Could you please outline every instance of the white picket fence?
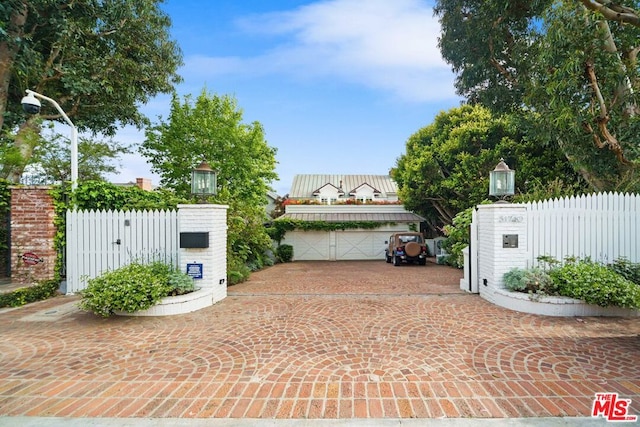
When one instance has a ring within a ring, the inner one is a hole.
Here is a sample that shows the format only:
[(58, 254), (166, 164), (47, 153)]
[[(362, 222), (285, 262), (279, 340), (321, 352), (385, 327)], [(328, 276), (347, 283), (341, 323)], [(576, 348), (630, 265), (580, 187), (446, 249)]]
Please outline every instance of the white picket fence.
[(177, 211), (67, 211), (66, 221), (67, 263), (67, 276), (66, 293), (74, 293), (80, 291), (86, 287), (87, 280), (98, 276), (103, 272), (116, 269), (135, 260), (145, 261), (159, 260), (176, 265), (178, 261), (179, 239)]
[(527, 230), (528, 253), (530, 257), (529, 265), (534, 266), (539, 264), (537, 258), (541, 255), (549, 255), (561, 261), (568, 256), (583, 258), (590, 257), (593, 261), (611, 262), (619, 258), (624, 257), (633, 262), (640, 262), (640, 195), (613, 193), (602, 193), (530, 203), (526, 204), (528, 213)]

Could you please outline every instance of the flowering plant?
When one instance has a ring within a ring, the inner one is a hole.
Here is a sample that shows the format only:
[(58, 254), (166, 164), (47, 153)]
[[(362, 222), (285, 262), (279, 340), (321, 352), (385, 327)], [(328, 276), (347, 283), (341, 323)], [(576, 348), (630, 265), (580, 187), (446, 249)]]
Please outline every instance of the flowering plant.
[[(350, 198), (346, 199), (331, 200), (331, 205), (400, 205), (403, 203), (397, 199), (397, 201), (381, 200), (368, 200), (364, 201), (361, 199)], [(325, 205), (329, 203), (323, 202), (317, 199), (287, 199), (283, 201), (283, 205)]]

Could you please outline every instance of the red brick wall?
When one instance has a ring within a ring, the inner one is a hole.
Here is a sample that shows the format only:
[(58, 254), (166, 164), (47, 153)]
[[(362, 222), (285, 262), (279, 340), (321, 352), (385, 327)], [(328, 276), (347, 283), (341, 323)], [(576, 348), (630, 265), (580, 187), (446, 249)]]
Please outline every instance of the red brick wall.
[[(10, 218), (11, 228), (11, 282), (29, 283), (45, 279), (53, 279), (56, 254), (53, 241), (56, 231), (54, 225), (54, 210), (53, 201), (49, 193), (52, 188), (47, 186), (22, 186), (18, 187), (11, 187), (11, 214)], [(43, 260), (35, 265), (26, 264), (21, 256), (26, 253), (33, 253)]]

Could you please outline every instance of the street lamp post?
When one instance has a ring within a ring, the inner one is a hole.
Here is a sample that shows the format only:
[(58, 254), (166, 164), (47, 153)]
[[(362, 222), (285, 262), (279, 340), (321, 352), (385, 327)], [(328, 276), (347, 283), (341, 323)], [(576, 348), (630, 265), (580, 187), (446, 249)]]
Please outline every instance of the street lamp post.
[(72, 191), (77, 188), (78, 174), (78, 152), (77, 129), (67, 115), (56, 101), (46, 96), (30, 90), (26, 90), (27, 95), (23, 98), (21, 102), (25, 111), (30, 114), (39, 114), (41, 104), (37, 97), (51, 103), (62, 116), (66, 122), (71, 128), (71, 187)]

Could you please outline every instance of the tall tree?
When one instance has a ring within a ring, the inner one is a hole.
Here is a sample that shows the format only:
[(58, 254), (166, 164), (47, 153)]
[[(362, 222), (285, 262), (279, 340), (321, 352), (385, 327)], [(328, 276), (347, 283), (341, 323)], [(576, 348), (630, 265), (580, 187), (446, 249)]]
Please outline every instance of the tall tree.
[(589, 0), (488, 0), (437, 0), (436, 11), (442, 25), (440, 48), (444, 57), (458, 74), (456, 84), (457, 90), (471, 101), (481, 103), (496, 111), (516, 111), (535, 112), (538, 121), (528, 136), (543, 145), (559, 146), (574, 167), (595, 190), (640, 188), (638, 175), (639, 151), (638, 114), (639, 68), (637, 60), (640, 36), (639, 1), (606, 2)]
[(0, 7), (0, 122), (2, 151), (10, 154), (9, 158), (16, 164), (8, 178), (17, 183), (39, 140), (33, 135), (39, 133), (42, 120), (61, 120), (59, 113), (44, 101), (41, 114), (25, 119), (20, 102), (27, 89), (32, 89), (56, 100), (80, 130), (112, 135), (120, 125), (134, 125), (140, 128), (149, 122), (137, 108), (159, 93), (169, 93), (180, 79), (176, 71), (183, 61), (179, 48), (169, 37), (170, 19), (160, 8), (161, 0), (5, 0)]
[(636, 56), (640, 48), (640, 27), (604, 20), (603, 15), (585, 8), (582, 2), (565, 2), (547, 10), (542, 16), (543, 24), (538, 43), (540, 47), (536, 60), (535, 73), (528, 86), (524, 102), (538, 113), (537, 137), (542, 140), (553, 141), (561, 147), (577, 171), (597, 190), (640, 190), (640, 112), (639, 108), (640, 70)]
[[(70, 180), (70, 144), (68, 137), (53, 132), (51, 135), (47, 135), (34, 151), (32, 162), (25, 170), (23, 181), (27, 178), (29, 184), (49, 184), (53, 182), (64, 182)], [(86, 138), (81, 136), (78, 142), (79, 161), (78, 166), (79, 181), (104, 181), (107, 174), (118, 172), (119, 158), (121, 154), (130, 153), (129, 147), (111, 139)]]
[(260, 260), (264, 253), (270, 246), (270, 240), (263, 226), (266, 197), (271, 181), (277, 179), (275, 155), (277, 151), (266, 143), (262, 126), (258, 122), (243, 124), (243, 113), (238, 107), (235, 99), (229, 96), (209, 95), (204, 89), (194, 102), (191, 96), (186, 96), (183, 103), (176, 95), (172, 101), (168, 121), (163, 121), (147, 130), (146, 138), (141, 147), (141, 151), (148, 159), (152, 166), (152, 170), (161, 176), (161, 186), (173, 189), (178, 196), (190, 198), (190, 173), (202, 161), (206, 161), (218, 174), (218, 193), (212, 200), (230, 205), (228, 213), (229, 271), (237, 270), (241, 264)]
[(488, 198), (489, 174), (502, 157), (516, 172), (516, 186), (520, 193), (561, 176), (571, 185), (577, 182), (576, 176), (567, 170), (567, 163), (559, 149), (548, 149), (525, 139), (521, 131), (522, 122), (514, 120), (514, 116), (493, 114), (485, 107), (465, 105), (437, 115), (433, 123), (412, 134), (406, 144), (406, 153), (399, 158), (391, 174), (399, 187), (399, 196), (406, 207), (419, 213), (426, 218), (431, 228), (435, 231), (450, 223), (456, 214)]
[(440, 21), (442, 30), (439, 45), (441, 53), (457, 74), (456, 83), (457, 91), (472, 103), (480, 103), (493, 110), (498, 112), (518, 110), (522, 104), (525, 86), (535, 57), (536, 47), (534, 43), (535, 33), (534, 28), (540, 15), (555, 0), (437, 0), (434, 10)]

